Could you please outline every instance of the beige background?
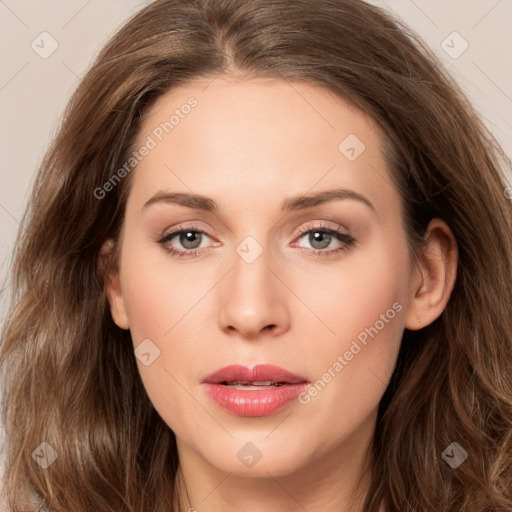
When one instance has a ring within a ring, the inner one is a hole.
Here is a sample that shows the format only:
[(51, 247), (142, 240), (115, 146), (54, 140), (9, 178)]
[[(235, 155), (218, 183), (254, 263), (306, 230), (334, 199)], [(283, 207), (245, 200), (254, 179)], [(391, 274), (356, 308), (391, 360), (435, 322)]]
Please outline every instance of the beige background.
[[(0, 280), (5, 275), (19, 221), (25, 206), (30, 185), (50, 139), (54, 133), (67, 99), (105, 41), (134, 13), (149, 2), (140, 0), (0, 0), (1, 47), (0, 90), (1, 125), (0, 130)], [(431, 48), (440, 56), (482, 115), (509, 155), (512, 156), (512, 76), (510, 55), (512, 46), (512, 0), (386, 0), (372, 2), (393, 11), (421, 35)], [(43, 59), (30, 45), (39, 45), (40, 52), (51, 48), (51, 36), (59, 46), (49, 57)], [(0, 298), (0, 327), (5, 317), (8, 282)], [(451, 57), (440, 45), (451, 45)], [(464, 40), (469, 46), (465, 52), (453, 59), (465, 45)], [(463, 37), (450, 36), (455, 31)], [(40, 36), (45, 31), (51, 35)]]

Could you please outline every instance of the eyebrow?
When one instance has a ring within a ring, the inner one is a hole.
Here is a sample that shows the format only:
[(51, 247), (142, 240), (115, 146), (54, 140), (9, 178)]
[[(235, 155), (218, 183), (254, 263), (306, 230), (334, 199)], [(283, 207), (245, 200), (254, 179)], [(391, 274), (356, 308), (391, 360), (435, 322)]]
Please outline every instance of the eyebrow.
[[(350, 199), (359, 201), (367, 206), (375, 212), (375, 208), (368, 198), (352, 190), (340, 188), (336, 189), (322, 191), (307, 195), (301, 195), (290, 197), (284, 200), (281, 206), (281, 212), (287, 213), (306, 209), (336, 200), (343, 200)], [(213, 199), (202, 195), (179, 192), (173, 192), (159, 191), (144, 204), (142, 210), (154, 204), (161, 203), (176, 204), (190, 208), (218, 214), (219, 206)]]

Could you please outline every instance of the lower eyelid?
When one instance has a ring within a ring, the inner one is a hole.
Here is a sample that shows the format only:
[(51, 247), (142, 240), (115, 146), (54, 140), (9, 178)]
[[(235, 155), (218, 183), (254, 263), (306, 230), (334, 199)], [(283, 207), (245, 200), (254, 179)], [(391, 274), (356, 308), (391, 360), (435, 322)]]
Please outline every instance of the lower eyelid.
[[(193, 249), (180, 249), (168, 244), (176, 236), (180, 234), (179, 230), (178, 232), (172, 233), (169, 240), (164, 240), (168, 235), (158, 242), (172, 257), (183, 258), (189, 257), (192, 258), (198, 256), (207, 252), (209, 248), (218, 246), (221, 242), (213, 242), (209, 247), (197, 247)], [(319, 249), (304, 247), (295, 242), (292, 247), (296, 247), (300, 250), (304, 251), (317, 257), (334, 257), (347, 250), (357, 241), (351, 237), (346, 240), (341, 240), (334, 235), (336, 240), (342, 243), (340, 246), (329, 249)], [(299, 236), (299, 239), (305, 236), (306, 233)], [(204, 233), (207, 237), (211, 239), (208, 235)]]

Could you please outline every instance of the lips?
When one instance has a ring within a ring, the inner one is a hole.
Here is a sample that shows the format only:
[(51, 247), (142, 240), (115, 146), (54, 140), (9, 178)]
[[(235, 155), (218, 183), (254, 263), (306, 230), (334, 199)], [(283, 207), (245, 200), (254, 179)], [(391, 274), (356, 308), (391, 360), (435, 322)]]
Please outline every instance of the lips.
[(251, 369), (241, 365), (231, 365), (218, 370), (204, 378), (202, 382), (205, 391), (212, 399), (216, 403), (228, 411), (240, 416), (263, 416), (271, 414), (281, 409), (295, 399), (308, 385), (308, 381), (304, 378), (274, 365), (258, 365)]
[(204, 383), (219, 384), (241, 384), (264, 385), (268, 385), (297, 384), (307, 382), (304, 378), (293, 374), (285, 369), (272, 365), (258, 365), (251, 369), (241, 365), (232, 365), (220, 369), (209, 375), (203, 381)]

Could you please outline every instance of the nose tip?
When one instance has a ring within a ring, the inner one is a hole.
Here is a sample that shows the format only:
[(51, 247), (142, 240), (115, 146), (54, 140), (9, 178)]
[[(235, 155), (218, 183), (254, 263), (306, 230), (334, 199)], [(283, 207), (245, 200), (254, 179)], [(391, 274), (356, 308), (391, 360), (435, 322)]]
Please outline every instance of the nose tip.
[(219, 316), (220, 327), (227, 332), (233, 333), (237, 332), (245, 338), (252, 339), (262, 335), (276, 335), (288, 328), (288, 314), (286, 306), (286, 290), (267, 266), (265, 259), (262, 255), (258, 260), (250, 264), (240, 259), (224, 283), (221, 292), (221, 304)]

